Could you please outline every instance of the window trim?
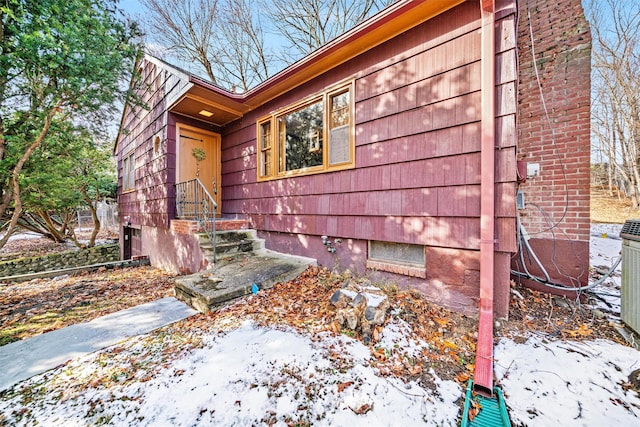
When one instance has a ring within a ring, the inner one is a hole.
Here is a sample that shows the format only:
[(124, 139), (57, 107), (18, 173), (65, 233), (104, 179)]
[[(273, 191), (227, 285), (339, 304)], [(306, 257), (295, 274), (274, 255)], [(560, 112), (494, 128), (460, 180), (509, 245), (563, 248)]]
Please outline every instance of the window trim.
[[(374, 270), (392, 273), (406, 276), (426, 279), (426, 246), (421, 244), (392, 242), (376, 240), (369, 240), (367, 244), (367, 253), (366, 268)], [(372, 245), (377, 242), (385, 244), (402, 245), (409, 245), (417, 247), (421, 247), (423, 259), (419, 262), (413, 262), (394, 258), (372, 257)]]
[[(267, 115), (259, 118), (256, 123), (256, 173), (258, 182), (273, 180), (296, 176), (303, 176), (340, 170), (351, 169), (355, 167), (355, 111), (354, 80), (334, 85), (323, 91), (314, 94), (296, 102), (274, 111)], [(319, 101), (323, 101), (323, 128), (322, 132), (323, 148), (323, 164), (289, 171), (279, 171), (285, 158), (283, 154), (283, 141), (279, 139), (278, 119), (282, 117), (305, 108)], [(331, 101), (333, 97), (340, 95), (349, 92), (349, 122), (348, 126), (349, 142), (349, 160), (331, 165), (329, 162), (331, 146), (329, 138), (330, 130)], [(270, 127), (270, 137), (268, 141), (268, 147), (263, 148), (263, 126), (268, 123)], [(264, 151), (271, 151), (271, 170), (263, 164), (263, 155)], [(264, 170), (265, 174), (260, 173)]]
[(135, 190), (135, 149), (131, 150), (124, 155), (122, 159), (122, 193), (130, 192)]

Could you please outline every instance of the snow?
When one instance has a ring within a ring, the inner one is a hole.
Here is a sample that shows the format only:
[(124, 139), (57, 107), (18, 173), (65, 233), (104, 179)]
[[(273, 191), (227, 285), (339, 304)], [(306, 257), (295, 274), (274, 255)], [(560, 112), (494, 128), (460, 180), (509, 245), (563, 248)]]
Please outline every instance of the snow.
[(392, 318), (392, 320), (385, 326), (380, 340), (376, 345), (387, 350), (400, 349), (410, 357), (414, 357), (420, 354), (424, 348), (428, 348), (428, 344), (426, 343), (415, 340), (411, 335), (411, 326), (401, 319), (396, 318)]
[[(590, 251), (590, 265), (595, 268), (604, 272), (608, 271), (610, 266), (613, 265), (620, 255), (622, 241), (619, 236), (620, 232), (622, 228), (622, 224), (592, 224), (591, 228)], [(619, 318), (620, 308), (620, 290), (622, 266), (620, 263), (611, 276), (607, 279), (599, 286), (592, 291), (599, 299), (597, 307), (608, 313), (615, 313)]]
[(16, 233), (11, 235), (8, 239), (8, 241), (11, 241), (23, 239), (37, 239), (42, 238), (42, 235), (40, 234), (35, 233), (31, 232), (24, 232), (22, 233)]
[[(414, 382), (405, 383), (393, 376), (383, 377), (375, 370), (370, 349), (352, 338), (327, 334), (303, 334), (290, 329), (275, 329), (257, 325), (248, 321), (241, 323), (225, 320), (201, 336), (200, 345), (178, 346), (181, 350), (168, 357), (164, 349), (171, 343), (187, 342), (194, 337), (137, 337), (121, 343), (119, 347), (74, 360), (52, 371), (25, 381), (0, 397), (0, 424), (77, 426), (106, 423), (119, 426), (144, 425), (272, 425), (281, 426), (298, 424), (350, 426), (458, 425), (464, 390), (455, 382), (441, 379), (430, 369), (434, 387), (428, 388)], [(501, 338), (495, 349), (496, 384), (503, 390), (513, 425), (544, 426), (640, 425), (640, 397), (632, 390), (624, 390), (629, 374), (640, 367), (640, 351), (605, 340), (574, 342), (531, 333), (524, 342)], [(592, 266), (609, 267), (620, 252), (619, 225), (594, 225), (592, 229)], [(409, 354), (416, 354), (428, 344), (412, 338), (410, 325), (396, 318), (383, 329), (378, 348), (399, 349)], [(619, 293), (619, 269), (601, 285), (608, 293)]]
[(640, 398), (633, 392), (625, 392), (621, 385), (628, 381), (628, 374), (640, 367), (639, 351), (603, 340), (584, 342), (547, 341), (539, 337), (530, 337), (524, 344), (517, 344), (509, 340), (501, 339), (496, 349), (496, 375), (503, 390), (507, 396), (512, 422), (527, 425), (549, 426), (554, 425), (623, 426), (640, 425)]
[[(208, 336), (204, 346), (167, 365), (157, 377), (145, 382), (134, 382), (128, 385), (93, 389), (62, 402), (51, 401), (32, 409), (34, 418), (45, 424), (81, 425), (107, 420), (116, 425), (252, 425), (274, 421), (276, 425), (285, 425), (289, 421), (310, 423), (314, 425), (411, 425), (424, 420), (427, 425), (454, 425), (458, 414), (456, 402), (463, 390), (454, 382), (441, 380), (432, 372), (439, 390), (431, 393), (412, 382), (406, 384), (394, 378), (381, 378), (367, 362), (371, 356), (368, 348), (356, 340), (343, 336), (325, 335), (314, 341), (291, 330), (276, 330), (256, 326), (247, 321), (239, 327), (226, 333)], [(64, 386), (77, 380), (81, 369), (87, 377), (94, 371), (100, 371), (101, 361), (87, 359), (72, 363), (60, 372), (52, 383)], [(342, 359), (337, 366), (326, 354), (338, 348)], [(16, 397), (0, 404), (4, 412), (20, 400)], [(56, 396), (59, 387), (54, 389), (48, 392)], [(350, 382), (341, 392), (337, 387)], [(93, 408), (96, 415), (86, 420)], [(99, 401), (99, 411), (94, 410)], [(373, 408), (364, 412), (363, 407)]]

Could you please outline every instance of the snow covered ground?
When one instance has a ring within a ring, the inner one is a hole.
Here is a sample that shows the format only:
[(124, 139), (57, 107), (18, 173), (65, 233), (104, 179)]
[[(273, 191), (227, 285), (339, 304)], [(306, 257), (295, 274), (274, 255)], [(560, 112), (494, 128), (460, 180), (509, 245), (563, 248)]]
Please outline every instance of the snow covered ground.
[[(216, 330), (197, 337), (156, 336), (134, 338), (106, 351), (98, 352), (21, 383), (2, 395), (0, 403), (0, 425), (58, 425), (73, 426), (102, 424), (123, 425), (225, 425), (304, 425), (361, 426), (458, 425), (464, 390), (455, 382), (441, 379), (432, 371), (433, 387), (422, 387), (416, 383), (405, 383), (391, 376), (379, 376), (372, 364), (373, 357), (369, 348), (349, 337), (326, 334), (303, 335), (293, 330), (265, 328), (249, 322), (230, 321), (216, 325)], [(629, 374), (640, 367), (640, 351), (604, 340), (573, 342), (532, 334), (524, 343), (502, 338), (495, 350), (496, 378), (505, 395), (513, 425), (547, 426), (640, 426), (640, 396), (625, 387)], [(592, 266), (609, 266), (620, 251), (618, 232), (611, 226), (592, 227)], [(415, 342), (404, 324), (393, 322), (384, 329), (379, 344), (388, 351), (401, 346), (417, 352), (428, 343)], [(620, 274), (605, 281), (606, 293), (619, 292)], [(182, 349), (167, 358), (167, 347)]]

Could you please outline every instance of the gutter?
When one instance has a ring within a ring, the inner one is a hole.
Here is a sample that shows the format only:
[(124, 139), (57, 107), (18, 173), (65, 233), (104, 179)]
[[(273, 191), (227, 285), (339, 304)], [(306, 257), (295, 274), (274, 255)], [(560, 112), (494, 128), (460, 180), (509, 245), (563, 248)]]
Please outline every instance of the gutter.
[(474, 380), (474, 391), (493, 397), (493, 300), (495, 272), (495, 146), (495, 0), (480, 0), (481, 14), (481, 106), (482, 110), (481, 131), (481, 175), (480, 284), (479, 316), (478, 337), (476, 352)]

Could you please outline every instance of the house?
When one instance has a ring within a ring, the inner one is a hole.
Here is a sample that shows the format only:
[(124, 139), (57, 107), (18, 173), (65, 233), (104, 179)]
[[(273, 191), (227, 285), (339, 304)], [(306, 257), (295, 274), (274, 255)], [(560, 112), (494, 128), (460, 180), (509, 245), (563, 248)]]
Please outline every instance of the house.
[[(496, 0), (447, 0), (401, 0), (242, 95), (230, 92), (147, 54), (138, 64), (145, 86), (142, 95), (150, 109), (126, 105), (114, 151), (118, 161), (118, 192), (124, 257), (148, 255), (152, 264), (172, 271), (193, 272), (206, 268), (208, 262), (193, 232), (199, 227), (188, 219), (177, 217), (177, 184), (198, 178), (217, 204), (217, 213), (220, 227), (247, 226), (255, 230), (271, 250), (316, 258), (319, 264), (366, 274), (375, 274), (420, 290), (431, 300), (460, 311), (476, 311), (481, 282), (492, 284), (496, 315), (507, 316), (512, 268), (541, 276), (546, 273), (552, 282), (573, 287), (587, 282), (589, 256), (590, 66), (590, 32), (579, 0)], [(517, 256), (525, 235), (527, 256)], [(529, 252), (535, 252), (540, 263), (534, 262)]]

